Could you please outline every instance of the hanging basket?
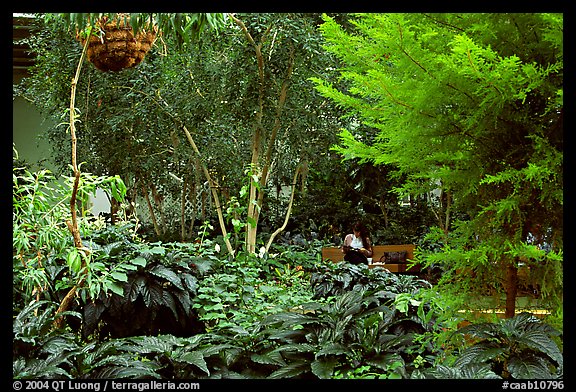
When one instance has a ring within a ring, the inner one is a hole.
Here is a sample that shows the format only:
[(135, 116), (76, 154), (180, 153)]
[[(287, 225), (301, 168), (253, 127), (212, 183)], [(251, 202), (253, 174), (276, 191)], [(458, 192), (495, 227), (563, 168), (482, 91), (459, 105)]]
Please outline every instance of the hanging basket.
[[(133, 67), (141, 63), (145, 56), (152, 46), (156, 38), (156, 31), (143, 31), (134, 36), (133, 31), (126, 18), (119, 17), (115, 20), (109, 21), (105, 18), (100, 19), (96, 25), (96, 33), (90, 36), (86, 55), (88, 60), (94, 64), (98, 70), (116, 72)], [(83, 46), (85, 43), (85, 38), (79, 38)]]

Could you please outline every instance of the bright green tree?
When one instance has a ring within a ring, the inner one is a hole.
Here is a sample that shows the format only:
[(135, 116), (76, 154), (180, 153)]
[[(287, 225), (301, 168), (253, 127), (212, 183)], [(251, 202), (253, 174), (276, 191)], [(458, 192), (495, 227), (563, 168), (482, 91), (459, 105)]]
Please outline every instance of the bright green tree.
[(328, 43), (325, 48), (341, 60), (340, 76), (349, 83), (347, 89), (339, 89), (319, 78), (314, 78), (318, 91), (332, 99), (360, 122), (377, 130), (377, 136), (371, 140), (360, 139), (352, 128), (341, 131), (341, 144), (336, 148), (345, 158), (397, 166), (399, 175), (405, 175), (407, 180), (397, 191), (402, 194), (422, 195), (436, 189), (440, 190), (438, 225), (430, 234), (443, 243), (443, 252), (421, 256), (421, 262), (441, 264), (445, 272), (437, 287), (459, 294), (463, 303), (475, 293), (485, 293), (487, 289), (506, 293), (506, 317), (514, 316), (518, 284), (518, 267), (523, 264), (530, 267), (531, 278), (538, 283), (543, 298), (552, 300), (553, 308), (561, 309), (562, 293), (563, 136), (562, 131), (563, 107), (563, 16), (558, 14), (359, 14), (352, 23), (354, 29), (346, 30), (327, 15), (321, 29)]

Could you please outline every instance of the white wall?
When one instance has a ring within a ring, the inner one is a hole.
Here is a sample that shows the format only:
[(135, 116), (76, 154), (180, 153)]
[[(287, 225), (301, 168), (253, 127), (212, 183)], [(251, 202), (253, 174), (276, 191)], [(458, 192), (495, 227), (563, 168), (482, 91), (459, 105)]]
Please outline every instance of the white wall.
[[(44, 169), (48, 169), (55, 173), (55, 167), (50, 162), (50, 146), (47, 141), (40, 138), (42, 130), (54, 125), (43, 121), (41, 114), (33, 105), (18, 96), (13, 101), (13, 141), (20, 159), (32, 164), (32, 170)], [(98, 189), (95, 196), (91, 200), (93, 206), (91, 211), (97, 216), (101, 211), (110, 213), (110, 204), (107, 197), (102, 190)], [(19, 79), (13, 79), (14, 83)], [(4, 146), (7, 148), (13, 148), (10, 146)]]

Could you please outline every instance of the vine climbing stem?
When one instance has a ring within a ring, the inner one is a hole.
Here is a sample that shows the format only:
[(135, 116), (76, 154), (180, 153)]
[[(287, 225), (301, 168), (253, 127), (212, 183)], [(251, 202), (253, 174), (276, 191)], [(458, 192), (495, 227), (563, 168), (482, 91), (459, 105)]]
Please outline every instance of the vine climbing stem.
[[(69, 126), (71, 137), (71, 160), (74, 177), (72, 192), (70, 202), (71, 216), (71, 220), (66, 220), (66, 224), (73, 237), (74, 244), (80, 254), (87, 255), (88, 250), (83, 245), (78, 228), (76, 202), (80, 178), (80, 171), (77, 164), (77, 141), (75, 124), (76, 120), (75, 102), (76, 96), (76, 89), (89, 42), (89, 40), (86, 40), (76, 71), (75, 75), (71, 83), (71, 94), (69, 111), (70, 121)], [(61, 313), (65, 312), (69, 307), (79, 287), (84, 283), (86, 276), (84, 272), (76, 285), (71, 288), (61, 302), (59, 307), (56, 312), (56, 318), (53, 325), (57, 328), (62, 327), (63, 319)], [(80, 271), (85, 271), (85, 257), (82, 257), (82, 266)], [(91, 28), (88, 28), (87, 35), (91, 35)]]

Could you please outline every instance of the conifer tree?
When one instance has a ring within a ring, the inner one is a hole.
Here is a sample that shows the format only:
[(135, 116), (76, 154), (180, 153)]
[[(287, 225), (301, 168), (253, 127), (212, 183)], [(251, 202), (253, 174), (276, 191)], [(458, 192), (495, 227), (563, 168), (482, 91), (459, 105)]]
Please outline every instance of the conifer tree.
[(558, 14), (396, 14), (359, 14), (351, 22), (352, 28), (344, 28), (326, 15), (321, 30), (327, 42), (326, 49), (336, 55), (342, 63), (338, 73), (347, 84), (346, 90), (315, 77), (316, 88), (365, 125), (376, 129), (377, 136), (372, 140), (360, 140), (351, 128), (340, 132), (341, 144), (334, 147), (345, 158), (382, 165), (393, 165), (408, 179), (398, 191), (406, 194), (421, 195), (436, 188), (441, 190), (440, 204), (442, 215), (438, 215), (438, 227), (431, 229), (429, 239), (435, 238), (443, 244), (443, 252), (432, 254), (421, 253), (420, 262), (440, 264), (445, 271), (437, 287), (459, 294), (463, 302), (473, 294), (491, 291), (506, 293), (506, 317), (515, 315), (519, 265), (529, 267), (530, 278), (543, 299), (550, 299), (555, 309), (561, 309), (562, 294), (563, 134), (563, 16)]

